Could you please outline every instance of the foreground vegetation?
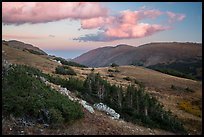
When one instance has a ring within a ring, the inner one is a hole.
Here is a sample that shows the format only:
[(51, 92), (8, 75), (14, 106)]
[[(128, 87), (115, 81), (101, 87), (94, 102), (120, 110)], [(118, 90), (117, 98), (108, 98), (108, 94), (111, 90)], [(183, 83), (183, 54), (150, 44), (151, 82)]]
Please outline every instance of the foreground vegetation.
[(76, 73), (71, 67), (63, 65), (64, 66), (60, 66), (56, 67), (55, 72), (56, 74), (69, 75), (78, 75)]
[[(119, 87), (115, 85), (112, 85), (105, 80), (101, 78), (100, 74), (94, 74), (93, 72), (88, 75), (85, 81), (82, 81), (76, 78), (71, 77), (68, 79), (63, 79), (59, 77), (55, 77), (51, 75), (43, 73), (37, 69), (25, 66), (17, 65), (18, 66), (13, 66), (4, 74), (2, 83), (3, 87), (2, 97), (3, 101), (3, 114), (13, 114), (16, 116), (26, 116), (37, 120), (41, 119), (44, 123), (48, 123), (54, 126), (62, 124), (64, 122), (68, 122), (83, 117), (83, 113), (81, 108), (78, 103), (71, 102), (68, 98), (53, 90), (46, 86), (39, 78), (34, 76), (41, 76), (45, 78), (52, 83), (60, 85), (70, 90), (75, 92), (77, 96), (87, 101), (91, 104), (102, 102), (113, 108), (116, 112), (120, 114), (122, 119), (153, 128), (159, 128), (172, 131), (178, 133), (183, 134), (187, 134), (183, 126), (177, 118), (169, 111), (165, 111), (162, 104), (161, 104), (153, 97), (143, 90), (145, 85), (139, 84), (139, 88), (134, 85), (130, 85), (126, 88)], [(136, 85), (139, 81), (135, 81)]]
[(186, 132), (181, 122), (174, 116), (172, 114), (170, 111), (165, 111), (162, 104), (159, 103), (155, 98), (151, 96), (146, 92), (145, 92), (143, 87), (144, 85), (139, 84), (139, 88), (137, 88), (133, 85), (129, 85), (126, 89), (114, 85), (110, 85), (107, 81), (102, 79), (99, 74), (90, 73), (84, 83), (85, 92), (82, 93), (86, 100), (90, 102), (90, 103), (97, 102), (102, 102), (109, 105), (109, 106), (117, 111), (122, 117), (124, 119), (131, 122), (154, 128), (159, 128), (172, 131), (175, 132), (179, 132), (183, 134), (187, 133)]
[(67, 80), (57, 77), (47, 76), (47, 79), (54, 83), (59, 84), (69, 89), (69, 90), (76, 91), (77, 95), (87, 101), (91, 104), (102, 102), (106, 104), (112, 108), (121, 115), (122, 119), (153, 128), (159, 128), (183, 134), (187, 133), (186, 132), (181, 122), (169, 111), (165, 111), (162, 104), (161, 104), (153, 97), (144, 91), (144, 85), (137, 81), (135, 82), (140, 86), (137, 89), (134, 85), (130, 85), (125, 89), (111, 84), (101, 78), (100, 74), (90, 73), (87, 77), (85, 81), (80, 80), (72, 77)]
[(17, 117), (26, 117), (30, 119), (34, 119), (34, 121), (42, 123), (49, 123), (52, 127), (59, 126), (63, 123), (72, 121), (83, 117), (82, 107), (77, 103), (71, 101), (65, 96), (47, 86), (40, 80), (39, 76), (43, 76), (43, 73), (37, 69), (21, 65), (12, 66), (7, 70), (3, 68), (2, 87), (2, 110), (4, 115), (12, 114)]

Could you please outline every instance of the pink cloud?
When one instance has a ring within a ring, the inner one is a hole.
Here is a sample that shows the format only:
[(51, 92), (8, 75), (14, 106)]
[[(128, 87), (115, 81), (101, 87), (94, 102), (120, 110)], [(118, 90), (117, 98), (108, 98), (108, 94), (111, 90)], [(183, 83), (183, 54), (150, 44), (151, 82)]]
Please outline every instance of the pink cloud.
[(2, 22), (6, 24), (13, 24), (34, 23), (40, 23), (56, 21), (64, 19), (88, 19), (102, 16), (102, 17), (107, 15), (108, 11), (108, 9), (104, 7), (102, 7), (99, 3), (93, 2), (38, 2), (3, 2), (2, 5)]
[(155, 19), (163, 15), (168, 17), (169, 22), (182, 21), (186, 16), (183, 14), (174, 13), (169, 11), (165, 12), (155, 9), (145, 9), (145, 7), (135, 11), (125, 10), (120, 12), (116, 15), (108, 15), (109, 9), (103, 7), (100, 3), (92, 2), (39, 2), (41, 3), (35, 2), (14, 2), (10, 3), (4, 2), (2, 4), (2, 22), (5, 24), (16, 24), (33, 23), (31, 24), (38, 23), (43, 23), (62, 20), (65, 19), (72, 19), (81, 21), (81, 29), (93, 29), (97, 28), (101, 30), (101, 32), (97, 34), (86, 35), (75, 39), (75, 40), (88, 41), (111, 41), (121, 39), (140, 38), (155, 34), (156, 33), (167, 30), (170, 28), (168, 25), (154, 24), (150, 24), (142, 22), (142, 20), (147, 19)]
[(98, 18), (85, 19), (81, 20), (81, 27), (84, 29), (91, 29), (95, 28), (102, 27), (113, 22), (114, 18), (115, 17), (96, 17)]
[(165, 13), (158, 10), (145, 10), (141, 9), (143, 10), (133, 11), (128, 10), (122, 11), (118, 14), (119, 15), (95, 18), (83, 20), (81, 22), (81, 27), (84, 29), (88, 29), (99, 28), (104, 32), (99, 33), (95, 35), (86, 35), (86, 37), (81, 37), (77, 39), (77, 38), (74, 40), (87, 41), (111, 41), (121, 39), (141, 38), (144, 37), (154, 34), (158, 32), (163, 31), (170, 29), (170, 27), (168, 26), (163, 26), (158, 24), (154, 24), (142, 23), (141, 20), (146, 19), (155, 19), (160, 16), (164, 14)]
[(106, 35), (111, 37), (126, 38), (139, 38), (147, 36), (160, 31), (168, 30), (169, 28), (170, 27), (166, 27), (159, 25), (155, 24), (151, 25), (146, 23), (139, 23), (135, 24), (121, 24), (119, 27), (111, 28), (106, 31), (105, 32)]
[(143, 13), (146, 18), (149, 18), (154, 19), (162, 15), (164, 13), (158, 10), (146, 10), (148, 11), (144, 11)]
[(169, 18), (169, 22), (182, 21), (186, 16), (183, 14), (179, 14), (168, 11), (167, 10), (166, 14)]
[(144, 10), (136, 11), (124, 10), (126, 11), (121, 11), (119, 15), (115, 16), (110, 16), (100, 17), (88, 19), (82, 19), (81, 22), (81, 27), (84, 29), (91, 29), (95, 28), (102, 27), (109, 25), (117, 25), (119, 21), (120, 22), (123, 22), (125, 24), (134, 24), (138, 22), (140, 20), (147, 18), (155, 19), (156, 18), (163, 14), (161, 11), (157, 10)]

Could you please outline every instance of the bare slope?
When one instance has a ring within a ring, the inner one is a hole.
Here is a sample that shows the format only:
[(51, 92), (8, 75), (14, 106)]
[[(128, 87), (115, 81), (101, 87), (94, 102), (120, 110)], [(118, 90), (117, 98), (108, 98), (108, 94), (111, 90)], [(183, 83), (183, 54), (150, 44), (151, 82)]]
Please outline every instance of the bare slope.
[(4, 57), (8, 62), (13, 63), (19, 64), (23, 64), (38, 68), (44, 71), (50, 72), (54, 71), (56, 66), (59, 65), (59, 64), (53, 61), (49, 60), (47, 55), (38, 55), (32, 54), (28, 52), (8, 46), (4, 44), (2, 44), (2, 57)]
[(3, 44), (8, 46), (11, 47), (23, 50), (27, 50), (32, 52), (33, 50), (36, 54), (37, 53), (44, 55), (47, 55), (47, 53), (46, 53), (42, 50), (37, 47), (33, 46), (34, 45), (24, 43), (20, 41), (14, 40), (7, 41), (3, 40), (2, 42)]
[(80, 56), (72, 60), (78, 63), (86, 65), (92, 67), (96, 67), (107, 66), (111, 64), (111, 63), (115, 63), (121, 65), (125, 65), (136, 64), (140, 63), (144, 66), (148, 66), (157, 64), (162, 63), (169, 63), (178, 60), (182, 59), (195, 58), (202, 58), (202, 44), (190, 43), (181, 43), (174, 42), (170, 43), (151, 43), (143, 45), (136, 47), (125, 45), (113, 47), (106, 47), (95, 49), (83, 54)]
[(120, 59), (119, 63), (115, 58), (119, 58), (119, 56), (122, 56), (130, 51), (135, 49), (135, 47), (126, 45), (119, 45), (115, 47), (107, 47), (99, 48), (95, 49), (83, 54), (82, 55), (78, 57), (73, 60), (74, 61), (78, 63), (81, 62), (81, 64), (86, 64), (86, 66), (95, 67), (103, 66), (108, 65), (115, 60), (116, 63), (123, 65), (126, 64), (127, 59), (125, 58), (120, 58)]

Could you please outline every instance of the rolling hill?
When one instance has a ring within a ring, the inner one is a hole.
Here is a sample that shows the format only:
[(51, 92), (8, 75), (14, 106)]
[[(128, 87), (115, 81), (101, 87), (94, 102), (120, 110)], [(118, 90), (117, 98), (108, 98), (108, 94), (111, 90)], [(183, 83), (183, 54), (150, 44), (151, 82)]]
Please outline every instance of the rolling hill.
[(115, 47), (104, 47), (92, 50), (72, 60), (78, 63), (91, 67), (101, 67), (108, 66), (113, 63), (120, 65), (131, 65), (142, 66), (161, 71), (165, 69), (170, 69), (174, 71), (169, 74), (174, 74), (180, 73), (176, 76), (183, 75), (191, 75), (185, 77), (190, 77), (201, 80), (202, 78), (202, 44), (192, 43), (187, 43), (168, 42), (164, 43), (151, 43), (139, 46), (140, 47), (135, 47), (127, 45), (119, 45)]
[(37, 47), (33, 46), (34, 45), (24, 43), (20, 41), (14, 40), (7, 41), (3, 40), (2, 43), (2, 44), (6, 45), (10, 47), (16, 48), (17, 49), (26, 50), (31, 53), (36, 54), (43, 55), (47, 55), (47, 53)]
[(119, 65), (127, 65), (140, 63), (144, 66), (148, 66), (155, 65), (161, 63), (168, 63), (173, 62), (180, 59), (195, 58), (202, 58), (202, 44), (190, 43), (179, 43), (174, 42), (170, 43), (151, 43), (139, 46), (140, 47), (135, 47), (127, 45), (118, 45), (115, 47), (107, 47), (99, 48), (95, 49), (83, 54), (80, 56), (72, 60), (91, 67), (94, 67), (109, 66), (110, 64), (115, 63)]

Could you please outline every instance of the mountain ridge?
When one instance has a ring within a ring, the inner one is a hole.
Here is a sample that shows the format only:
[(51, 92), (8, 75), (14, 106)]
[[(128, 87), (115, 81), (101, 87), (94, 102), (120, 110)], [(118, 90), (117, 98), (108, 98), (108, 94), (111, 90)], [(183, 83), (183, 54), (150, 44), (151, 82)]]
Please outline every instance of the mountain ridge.
[[(142, 62), (144, 66), (156, 65), (156, 64), (160, 63), (164, 63), (174, 61), (175, 59), (179, 59), (195, 57), (198, 55), (198, 57), (202, 57), (202, 44), (200, 43), (192, 43), (186, 42), (188, 43), (172, 42), (157, 42), (155, 43), (149, 43), (136, 47), (128, 45), (124, 46), (118, 45), (114, 47), (105, 47), (94, 49), (83, 54), (73, 59), (75, 62), (92, 67), (101, 67), (110, 65), (111, 63), (115, 63), (121, 65), (129, 65), (135, 62)], [(96, 63), (96, 62), (100, 62), (101, 63)]]
[(31, 45), (33, 44), (28, 44), (17, 40), (13, 40), (5, 41), (7, 40), (2, 40), (2, 44), (7, 45), (7, 46), (23, 50), (27, 50), (27, 51), (32, 53), (35, 54), (48, 55), (48, 54), (39, 48), (35, 46)]

